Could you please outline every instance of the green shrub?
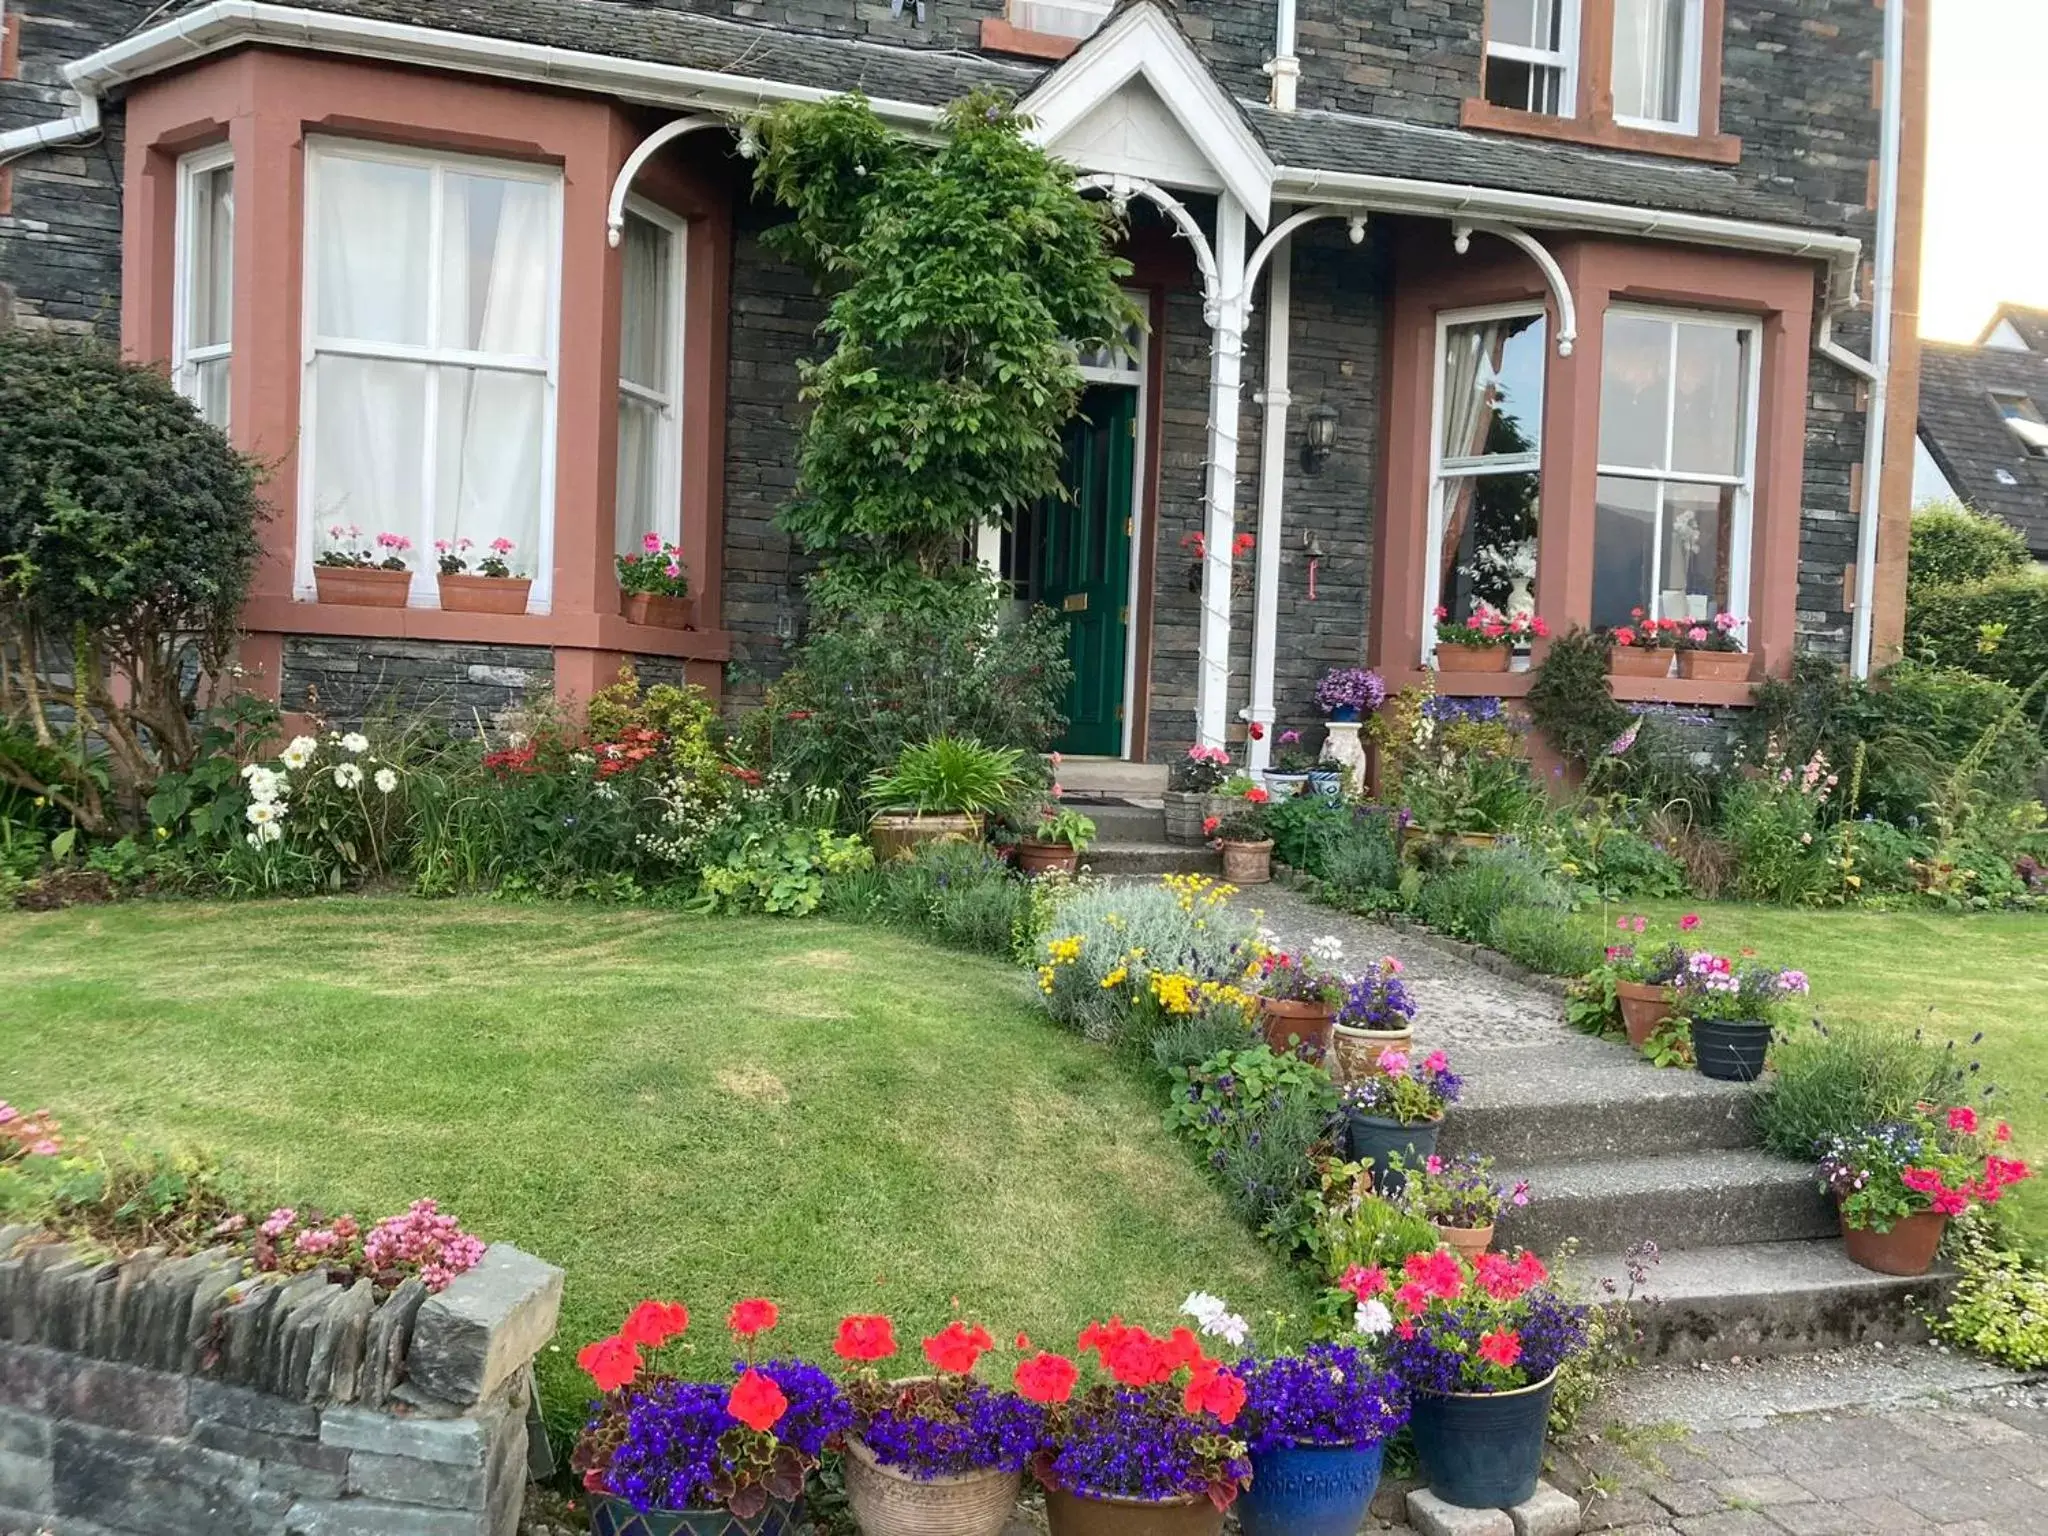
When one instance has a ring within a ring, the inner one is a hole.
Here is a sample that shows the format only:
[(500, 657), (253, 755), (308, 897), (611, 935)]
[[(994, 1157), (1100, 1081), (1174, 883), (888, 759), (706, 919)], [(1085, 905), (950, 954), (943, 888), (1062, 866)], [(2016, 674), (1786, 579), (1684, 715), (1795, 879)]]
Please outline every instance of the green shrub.
[(2048, 1366), (2048, 1272), (2025, 1254), (1981, 1212), (1952, 1226), (1947, 1256), (1957, 1272), (1946, 1310), (1928, 1316), (1930, 1325), (1937, 1338), (2016, 1370), (2036, 1371)]
[(1532, 720), (1560, 757), (1585, 769), (1599, 760), (1622, 735), (1632, 720), (1630, 712), (1614, 700), (1607, 670), (1609, 643), (1584, 629), (1576, 627), (1567, 634), (1553, 638), (1527, 695)]
[(820, 906), (828, 913), (915, 930), (947, 945), (1003, 958), (1012, 957), (1017, 929), (1029, 922), (1033, 886), (1015, 876), (999, 855), (983, 844), (950, 841), (922, 844), (911, 857), (855, 869), (829, 880)]
[(1571, 893), (1537, 856), (1522, 848), (1504, 847), (1477, 852), (1424, 881), (1415, 903), (1416, 916), (1431, 927), (1479, 943), (1489, 940), (1495, 914), (1510, 907), (1542, 908), (1565, 913), (1572, 905)]
[(1160, 1072), (1177, 1084), (1185, 1084), (1194, 1068), (1221, 1053), (1248, 1049), (1257, 1037), (1257, 1031), (1241, 1007), (1229, 1003), (1211, 1002), (1198, 1005), (1192, 1013), (1167, 1021), (1154, 1033), (1150, 1045), (1153, 1062)]
[(1604, 959), (1604, 944), (1568, 914), (1551, 908), (1507, 907), (1495, 912), (1485, 940), (1490, 947), (1538, 973), (1567, 979), (1584, 976), (1598, 967)]
[(1020, 787), (1021, 751), (1012, 747), (989, 747), (972, 738), (941, 735), (904, 747), (892, 769), (875, 771), (868, 784), (869, 800), (884, 809), (907, 809), (924, 814), (962, 814), (983, 815), (1006, 808)]
[(816, 910), (824, 896), (828, 878), (867, 867), (874, 857), (864, 840), (826, 830), (787, 828), (750, 833), (724, 862), (704, 868), (696, 907), (705, 912), (752, 912), (782, 916), (805, 916)]
[(1979, 514), (1958, 503), (1939, 503), (1917, 510), (1912, 517), (1907, 581), (1909, 605), (1928, 590), (1962, 585), (2008, 575), (2028, 568), (2033, 563), (2024, 537), (2000, 519)]
[(2048, 575), (2032, 568), (1963, 585), (1925, 590), (1909, 605), (1905, 652), (1914, 659), (1976, 673), (2025, 690), (2048, 671)]
[(1201, 1148), (1228, 1202), (1255, 1230), (1266, 1231), (1278, 1215), (1291, 1209), (1312, 1181), (1316, 1153), (1326, 1150), (1337, 1123), (1338, 1093), (1324, 1068), (1257, 1043), (1216, 1053), (1185, 1072), (1186, 1086), (1174, 1093), (1165, 1117), (1168, 1128), (1188, 1137)]
[(1773, 1076), (1766, 1079), (1753, 1103), (1765, 1144), (1780, 1155), (1810, 1161), (1822, 1140), (1903, 1116), (1917, 1101), (1956, 1103), (1970, 1075), (1951, 1042), (1936, 1047), (1920, 1033), (1883, 1020), (1849, 1017), (1824, 1025), (1817, 1020), (1783, 1034), (1772, 1050)]
[(1398, 826), (1392, 814), (1378, 808), (1357, 806), (1326, 795), (1302, 794), (1269, 806), (1265, 826), (1275, 842), (1274, 857), (1317, 881), (1329, 895), (1340, 898), (1347, 893), (1388, 890), (1399, 885)]
[(1688, 894), (1690, 887), (1685, 863), (1662, 844), (1631, 825), (1618, 821), (1605, 799), (1587, 801), (1557, 816), (1545, 834), (1545, 848), (1550, 859), (1568, 876), (1597, 893), (1604, 901), (1675, 899)]
[(1840, 833), (1856, 895), (1861, 898), (1913, 892), (1919, 887), (1913, 864), (1931, 856), (1932, 844), (1926, 839), (1870, 817), (1845, 824)]

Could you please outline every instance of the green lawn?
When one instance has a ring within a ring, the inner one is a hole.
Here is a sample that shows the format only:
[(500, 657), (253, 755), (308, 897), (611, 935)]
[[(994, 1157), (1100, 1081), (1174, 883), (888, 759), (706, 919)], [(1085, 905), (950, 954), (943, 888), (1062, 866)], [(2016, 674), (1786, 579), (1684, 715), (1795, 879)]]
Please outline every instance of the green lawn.
[(1952, 914), (1844, 909), (1804, 910), (1725, 903), (1659, 903), (1606, 911), (1608, 928), (1619, 910), (1642, 911), (1661, 922), (1657, 933), (1668, 935), (1677, 917), (1691, 910), (1701, 916), (1696, 942), (1728, 954), (1750, 947), (1771, 963), (1803, 969), (1811, 976), (1814, 1011), (1824, 1019), (1855, 1014), (1888, 1018), (1926, 1030), (1931, 1038), (1956, 1040), (2000, 1091), (1995, 1103), (2013, 1124), (2024, 1155), (2044, 1168), (2042, 1176), (2020, 1188), (2017, 1197), (2022, 1218), (2036, 1241), (2048, 1241), (2048, 915), (2016, 913)]
[(1004, 1338), (1020, 1327), (1052, 1340), (1111, 1310), (1165, 1325), (1192, 1288), (1221, 1293), (1250, 1315), (1302, 1301), (1283, 1267), (1248, 1236), (1161, 1125), (1157, 1091), (1041, 1015), (1025, 973), (876, 930), (820, 921), (697, 920), (642, 911), (352, 899), (230, 906), (147, 904), (0, 917), (0, 1098), (51, 1108), (95, 1140), (208, 1149), (295, 1201), (379, 1216), (430, 1193), (483, 1236), (513, 1241), (565, 1267), (568, 1293), (557, 1352), (543, 1361), (544, 1390), (558, 1415), (587, 1393), (569, 1357), (647, 1294), (683, 1299), (710, 1325), (732, 1298), (761, 1292), (784, 1304), (784, 1344), (820, 1352), (843, 1311), (890, 1311), (907, 1330), (938, 1327), (956, 1302)]

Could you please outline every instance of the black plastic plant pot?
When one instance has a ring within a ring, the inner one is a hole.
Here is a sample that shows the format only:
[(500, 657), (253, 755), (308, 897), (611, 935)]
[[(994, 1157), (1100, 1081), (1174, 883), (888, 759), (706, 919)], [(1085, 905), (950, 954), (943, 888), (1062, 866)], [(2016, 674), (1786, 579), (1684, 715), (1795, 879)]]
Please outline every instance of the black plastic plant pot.
[(1715, 1080), (1745, 1082), (1753, 1081), (1762, 1076), (1773, 1031), (1768, 1023), (1746, 1021), (1692, 1020), (1689, 1025), (1696, 1064), (1702, 1074)]
[(1371, 1159), (1375, 1192), (1393, 1198), (1405, 1189), (1405, 1174), (1390, 1165), (1392, 1156), (1398, 1155), (1405, 1168), (1419, 1168), (1426, 1158), (1434, 1154), (1442, 1119), (1417, 1125), (1406, 1125), (1391, 1119), (1365, 1115), (1354, 1111), (1348, 1114), (1347, 1136), (1349, 1156), (1353, 1162)]
[(1470, 1509), (1506, 1509), (1531, 1499), (1541, 1473), (1546, 1429), (1555, 1383), (1555, 1373), (1539, 1384), (1509, 1393), (1439, 1395), (1419, 1392), (1413, 1397), (1411, 1426), (1424, 1479), (1433, 1495), (1447, 1503)]
[(625, 1499), (599, 1492), (591, 1497), (590, 1510), (592, 1536), (793, 1536), (807, 1529), (803, 1500), (791, 1504), (772, 1501), (760, 1514), (745, 1520), (723, 1508), (703, 1510), (636, 1510)]

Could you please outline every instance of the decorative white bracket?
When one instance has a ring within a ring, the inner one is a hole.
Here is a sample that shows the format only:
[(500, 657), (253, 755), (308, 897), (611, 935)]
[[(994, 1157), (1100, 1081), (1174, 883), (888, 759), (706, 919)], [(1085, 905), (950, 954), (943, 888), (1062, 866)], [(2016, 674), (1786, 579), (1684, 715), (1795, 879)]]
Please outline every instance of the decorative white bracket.
[(686, 117), (671, 121), (653, 132), (634, 149), (621, 168), (612, 186), (607, 213), (607, 243), (615, 249), (620, 244), (624, 224), (626, 200), (634, 180), (650, 159), (668, 144), (690, 133), (704, 129), (726, 129), (731, 125), (720, 118)]
[(1193, 249), (1204, 286), (1205, 321), (1213, 327), (1218, 323), (1223, 296), (1214, 251), (1199, 224), (1180, 200), (1150, 181), (1121, 174), (1093, 174), (1076, 178), (1076, 188), (1082, 191), (1099, 190), (1106, 193), (1113, 206), (1121, 216), (1134, 196), (1152, 203), (1168, 216)]
[(1559, 357), (1570, 357), (1577, 337), (1577, 321), (1575, 301), (1562, 270), (1548, 249), (1526, 231), (1516, 226), (1487, 222), (1460, 222), (1453, 225), (1454, 248), (1461, 255), (1468, 253), (1473, 232), (1490, 234), (1515, 246), (1526, 254), (1542, 271), (1559, 313), (1557, 344)]
[(1257, 278), (1272, 255), (1290, 234), (1312, 222), (1327, 218), (1344, 218), (1348, 222), (1350, 243), (1356, 246), (1364, 242), (1368, 215), (1330, 205), (1320, 205), (1293, 213), (1272, 229), (1254, 250), (1247, 262), (1243, 286), (1246, 316), (1254, 307), (1253, 294)]

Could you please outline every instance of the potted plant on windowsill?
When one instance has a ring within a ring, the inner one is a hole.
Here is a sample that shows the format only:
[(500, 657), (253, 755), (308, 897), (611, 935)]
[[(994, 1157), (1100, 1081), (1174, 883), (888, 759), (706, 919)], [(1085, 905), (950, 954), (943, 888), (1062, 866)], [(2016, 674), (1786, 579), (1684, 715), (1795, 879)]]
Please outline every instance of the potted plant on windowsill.
[(1316, 705), (1334, 722), (1351, 723), (1378, 709), (1386, 697), (1385, 684), (1377, 672), (1369, 668), (1331, 668), (1318, 680), (1314, 695)]
[(1164, 804), (1168, 840), (1177, 844), (1200, 845), (1213, 835), (1203, 829), (1208, 820), (1222, 816), (1224, 797), (1219, 791), (1232, 774), (1231, 756), (1225, 748), (1194, 745), (1171, 766)]
[(1298, 1353), (1246, 1360), (1239, 1365), (1247, 1397), (1240, 1423), (1248, 1443), (1253, 1480), (1235, 1507), (1243, 1536), (1354, 1536), (1362, 1527), (1379, 1479), (1385, 1443), (1408, 1421), (1407, 1394), (1400, 1381), (1359, 1348), (1335, 1343), (1310, 1343)]
[(1347, 1121), (1347, 1149), (1352, 1162), (1371, 1161), (1376, 1192), (1397, 1198), (1406, 1186), (1404, 1170), (1422, 1166), (1433, 1153), (1446, 1112), (1461, 1096), (1463, 1080), (1450, 1070), (1446, 1055), (1441, 1049), (1420, 1060), (1392, 1050), (1382, 1052), (1375, 1073), (1345, 1085), (1341, 1098)]
[(1042, 1352), (1025, 1359), (1014, 1376), (1019, 1393), (1048, 1407), (1046, 1443), (1034, 1461), (1033, 1472), (1045, 1489), (1051, 1536), (1218, 1536), (1227, 1510), (1252, 1476), (1245, 1445), (1230, 1433), (1246, 1398), (1240, 1378), (1206, 1354), (1193, 1330), (1181, 1326), (1163, 1339), (1114, 1319), (1091, 1324), (1080, 1333), (1077, 1355), (1095, 1354), (1107, 1379), (1076, 1395), (1079, 1372), (1074, 1360)]
[(1435, 1497), (1459, 1507), (1502, 1510), (1531, 1498), (1542, 1469), (1544, 1440), (1558, 1369), (1587, 1347), (1588, 1309), (1567, 1301), (1548, 1285), (1548, 1270), (1533, 1253), (1485, 1254), (1468, 1266), (1446, 1247), (1432, 1253), (1412, 1255), (1404, 1262), (1403, 1282), (1384, 1298), (1394, 1325), (1385, 1340), (1386, 1359), (1411, 1392), (1411, 1426), (1423, 1476)]
[(1415, 1002), (1401, 979), (1402, 963), (1393, 956), (1385, 956), (1373, 972), (1350, 982), (1333, 1018), (1333, 1076), (1340, 1082), (1358, 1082), (1379, 1071), (1379, 1059), (1388, 1051), (1404, 1057), (1412, 1050)]
[(1327, 935), (1312, 942), (1304, 953), (1262, 948), (1245, 985), (1258, 999), (1260, 1023), (1265, 1041), (1276, 1054), (1293, 1051), (1311, 1061), (1324, 1061), (1332, 1045), (1333, 1010), (1345, 997), (1345, 979), (1338, 968), (1342, 962), (1342, 943)]
[(1667, 677), (1671, 671), (1677, 628), (1675, 621), (1649, 618), (1640, 607), (1632, 610), (1633, 623), (1614, 627), (1605, 634), (1608, 641), (1607, 669), (1610, 675), (1655, 678)]
[(1054, 800), (1040, 807), (1025, 823), (1029, 831), (1015, 844), (1018, 869), (1028, 877), (1056, 871), (1071, 875), (1078, 871), (1080, 857), (1095, 841), (1097, 829), (1093, 819)]
[(1734, 682), (1748, 682), (1753, 674), (1754, 658), (1743, 649), (1740, 633), (1747, 622), (1730, 613), (1720, 612), (1709, 623), (1689, 625), (1677, 632), (1679, 674), (1688, 679)]
[(331, 546), (315, 558), (314, 573), (318, 602), (402, 609), (407, 604), (413, 575), (403, 556), (413, 547), (409, 537), (388, 531), (374, 535), (375, 550), (361, 542), (362, 532), (356, 525), (330, 525), (327, 531)]
[(514, 542), (500, 535), (489, 543), (486, 554), (478, 560), (475, 573), (471, 574), (466, 556), (474, 544), (466, 538), (436, 540), (440, 607), (445, 611), (507, 614), (523, 614), (527, 607), (532, 578), (515, 575), (508, 560), (516, 548)]
[(815, 1366), (791, 1359), (755, 1363), (756, 1340), (777, 1323), (775, 1304), (753, 1298), (734, 1305), (727, 1322), (743, 1354), (731, 1377), (699, 1382), (647, 1367), (642, 1351), (659, 1352), (688, 1328), (688, 1312), (678, 1304), (648, 1301), (635, 1308), (616, 1335), (584, 1347), (576, 1361), (600, 1387), (571, 1462), (589, 1496), (593, 1536), (791, 1536), (807, 1528), (802, 1499), (805, 1481), (826, 1449), (852, 1423), (852, 1410), (832, 1378)]
[(1751, 964), (1738, 965), (1721, 956), (1702, 951), (1691, 955), (1674, 988), (1673, 1015), (1686, 1023), (1699, 1072), (1714, 1079), (1751, 1082), (1762, 1075), (1773, 1035), (1792, 998), (1805, 995), (1810, 985), (1804, 973)]
[(1043, 1441), (1045, 1409), (1014, 1392), (997, 1388), (973, 1377), (976, 1364), (994, 1345), (986, 1329), (957, 1320), (921, 1343), (933, 1373), (885, 1382), (873, 1366), (897, 1352), (892, 1324), (887, 1316), (851, 1316), (842, 1320), (833, 1350), (854, 1367), (843, 1383), (854, 1419), (845, 1440), (844, 1483), (854, 1516), (865, 1536), (998, 1536), (1013, 1515), (1025, 1469)]
[(1271, 799), (1270, 791), (1246, 778), (1235, 781), (1235, 794), (1225, 800), (1222, 814), (1204, 822), (1204, 831), (1222, 854), (1224, 879), (1235, 886), (1270, 883), (1273, 840), (1267, 829), (1266, 812)]
[(910, 856), (921, 843), (948, 840), (979, 841), (987, 815), (1011, 804), (1021, 784), (1021, 752), (1010, 748), (991, 748), (970, 737), (939, 736), (903, 748), (894, 770), (877, 770), (869, 780), (869, 799), (877, 808), (869, 827), (869, 840), (878, 861)]
[(1527, 612), (1507, 616), (1480, 602), (1463, 622), (1453, 622), (1446, 607), (1436, 609), (1436, 640), (1434, 664), (1439, 673), (1495, 673), (1508, 671), (1514, 649), (1549, 635), (1548, 622)]
[(1820, 1150), (1820, 1186), (1836, 1200), (1847, 1255), (1860, 1266), (1886, 1275), (1924, 1275), (1932, 1264), (1949, 1219), (1967, 1211), (1974, 1203), (1996, 1203), (2007, 1189), (2031, 1176), (2027, 1164), (1994, 1151), (2011, 1140), (2010, 1126), (2000, 1119), (1986, 1138), (1976, 1108), (1964, 1104), (1940, 1112), (1922, 1104), (1900, 1120), (1829, 1139)]
[(632, 623), (676, 629), (694, 628), (694, 605), (689, 599), (689, 581), (680, 546), (666, 543), (652, 531), (643, 536), (641, 550), (615, 557), (621, 616)]
[(1498, 1217), (1505, 1208), (1526, 1206), (1530, 1193), (1526, 1179), (1505, 1188), (1495, 1183), (1491, 1175), (1492, 1159), (1469, 1153), (1448, 1160), (1432, 1155), (1426, 1157), (1420, 1168), (1406, 1168), (1405, 1205), (1412, 1214), (1435, 1225), (1440, 1240), (1463, 1258), (1472, 1261), (1490, 1247)]

